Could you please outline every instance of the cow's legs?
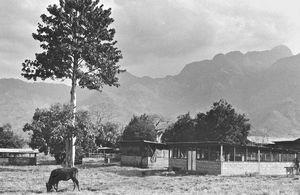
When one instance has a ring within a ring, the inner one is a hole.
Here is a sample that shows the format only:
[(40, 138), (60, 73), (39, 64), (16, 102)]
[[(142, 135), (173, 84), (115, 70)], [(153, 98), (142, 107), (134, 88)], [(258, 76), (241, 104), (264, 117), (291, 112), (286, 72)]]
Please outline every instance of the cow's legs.
[(53, 184), (55, 185), (53, 186), (57, 193), (58, 189), (58, 183), (55, 183), (57, 184)]
[(73, 192), (75, 189), (77, 184), (78, 191), (80, 191), (79, 187), (79, 183), (77, 179), (76, 178), (72, 178), (72, 180), (74, 185)]

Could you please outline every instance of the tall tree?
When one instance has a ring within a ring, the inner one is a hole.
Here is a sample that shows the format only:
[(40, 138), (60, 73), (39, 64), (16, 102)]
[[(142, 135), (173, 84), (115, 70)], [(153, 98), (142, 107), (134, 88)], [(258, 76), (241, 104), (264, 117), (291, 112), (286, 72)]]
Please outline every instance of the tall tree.
[(114, 86), (118, 86), (118, 78), (115, 76), (122, 71), (117, 64), (122, 57), (121, 52), (116, 46), (117, 41), (114, 41), (115, 30), (108, 26), (114, 21), (111, 17), (111, 9), (104, 9), (103, 4), (99, 6), (99, 0), (60, 0), (60, 5), (51, 5), (47, 8), (49, 15), (42, 14), (41, 17), (43, 24), (38, 24), (37, 33), (33, 33), (33, 38), (41, 43), (40, 46), (44, 51), (35, 55), (36, 60), (27, 60), (23, 63), (22, 74), (25, 78), (36, 81), (38, 77), (44, 80), (48, 78), (53, 79), (62, 79), (60, 80), (70, 79), (72, 84), (70, 94), (71, 94), (70, 103), (72, 107), (72, 125), (69, 130), (70, 136), (66, 139), (67, 163), (68, 166), (74, 166), (75, 146), (76, 137), (74, 135), (73, 130), (75, 125), (76, 101), (76, 88), (78, 85), (83, 88), (101, 90), (104, 85)]

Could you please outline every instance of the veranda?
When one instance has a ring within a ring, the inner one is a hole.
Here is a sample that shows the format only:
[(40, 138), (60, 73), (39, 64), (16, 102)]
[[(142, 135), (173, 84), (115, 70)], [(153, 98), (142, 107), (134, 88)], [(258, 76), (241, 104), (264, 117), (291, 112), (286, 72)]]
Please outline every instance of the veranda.
[(275, 148), (267, 146), (248, 144), (250, 145), (238, 145), (221, 142), (208, 141), (206, 142), (176, 142), (168, 143), (169, 148), (169, 168), (175, 170), (180, 170), (192, 172), (196, 172), (202, 174), (229, 175), (261, 174), (262, 175), (281, 175), (286, 174), (286, 167), (291, 167), (295, 158), (297, 157), (297, 151), (290, 150), (279, 148)]

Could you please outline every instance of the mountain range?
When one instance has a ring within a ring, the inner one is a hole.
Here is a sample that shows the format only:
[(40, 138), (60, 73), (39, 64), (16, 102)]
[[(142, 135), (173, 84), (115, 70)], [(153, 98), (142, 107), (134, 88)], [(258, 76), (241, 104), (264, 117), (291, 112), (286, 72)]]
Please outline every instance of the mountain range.
[[(105, 87), (102, 92), (83, 89), (78, 89), (77, 99), (79, 108), (104, 113), (113, 120), (126, 124), (134, 114), (138, 115), (144, 113), (155, 113), (174, 121), (178, 115), (189, 112), (193, 115), (199, 112), (206, 112), (212, 104), (220, 99), (225, 99), (240, 113), (245, 113), (252, 125), (251, 134), (256, 135), (279, 137), (300, 137), (300, 54), (294, 55), (288, 47), (281, 45), (269, 50), (243, 53), (239, 51), (234, 51), (224, 54), (217, 54), (212, 59), (193, 62), (186, 65), (179, 74), (162, 78), (138, 77), (126, 72), (119, 75), (121, 86), (117, 88), (111, 87)], [(63, 84), (38, 83), (26, 82), (16, 79), (0, 79), (0, 124), (10, 122), (18, 133), (22, 133), (22, 127), (25, 123), (30, 121), (36, 108), (47, 107), (54, 103), (59, 102), (63, 103), (68, 102), (70, 87)]]

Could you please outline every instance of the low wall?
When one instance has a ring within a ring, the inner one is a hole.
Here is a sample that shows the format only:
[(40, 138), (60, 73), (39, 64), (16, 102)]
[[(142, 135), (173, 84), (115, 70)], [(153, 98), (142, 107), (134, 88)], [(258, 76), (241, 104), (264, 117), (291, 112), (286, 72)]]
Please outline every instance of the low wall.
[[(207, 174), (216, 175), (221, 174), (221, 162), (219, 161), (201, 161), (197, 160), (196, 163), (196, 171), (190, 171), (193, 172), (197, 172), (200, 174)], [(182, 170), (187, 171), (187, 159), (176, 159), (173, 158), (169, 159), (169, 168), (173, 170)]]
[(148, 157), (135, 156), (131, 156), (121, 155), (121, 166), (127, 166), (140, 167), (144, 168), (148, 167)]
[(248, 174), (259, 173), (259, 169), (258, 162), (222, 162), (222, 169), (221, 174), (224, 175), (244, 175)]
[(292, 166), (292, 162), (222, 162), (222, 169), (221, 174), (224, 175), (243, 175), (257, 173), (255, 174), (266, 175), (285, 175), (286, 173), (285, 167), (287, 167)]
[(9, 158), (9, 164), (14, 165), (36, 165), (36, 158), (24, 157), (17, 157), (15, 158)]
[(9, 158), (0, 158), (0, 165), (9, 165)]
[(260, 174), (263, 175), (284, 175), (286, 174), (286, 170), (285, 167), (289, 167), (293, 166), (293, 163), (291, 162), (260, 162)]
[(148, 156), (148, 167), (154, 169), (164, 169), (168, 168), (169, 163), (169, 159), (168, 158), (158, 157), (154, 159), (152, 157), (152, 161), (150, 156), (149, 158)]
[(187, 170), (187, 159), (176, 159), (170, 158), (169, 161), (169, 169), (174, 170)]
[[(196, 160), (196, 172), (201, 174), (220, 175), (244, 175), (249, 174), (272, 175), (285, 175), (286, 171), (285, 167), (289, 167), (294, 164), (291, 162), (232, 162), (210, 161), (202, 161)], [(173, 170), (180, 170), (187, 171), (187, 159), (175, 159), (171, 158), (169, 161), (169, 168)]]
[(32, 157), (11, 157), (9, 158), (0, 158), (0, 165), (36, 165), (37, 163), (36, 158)]
[(197, 160), (196, 163), (196, 171), (203, 174), (217, 175), (221, 174), (221, 162), (219, 161), (201, 161)]

